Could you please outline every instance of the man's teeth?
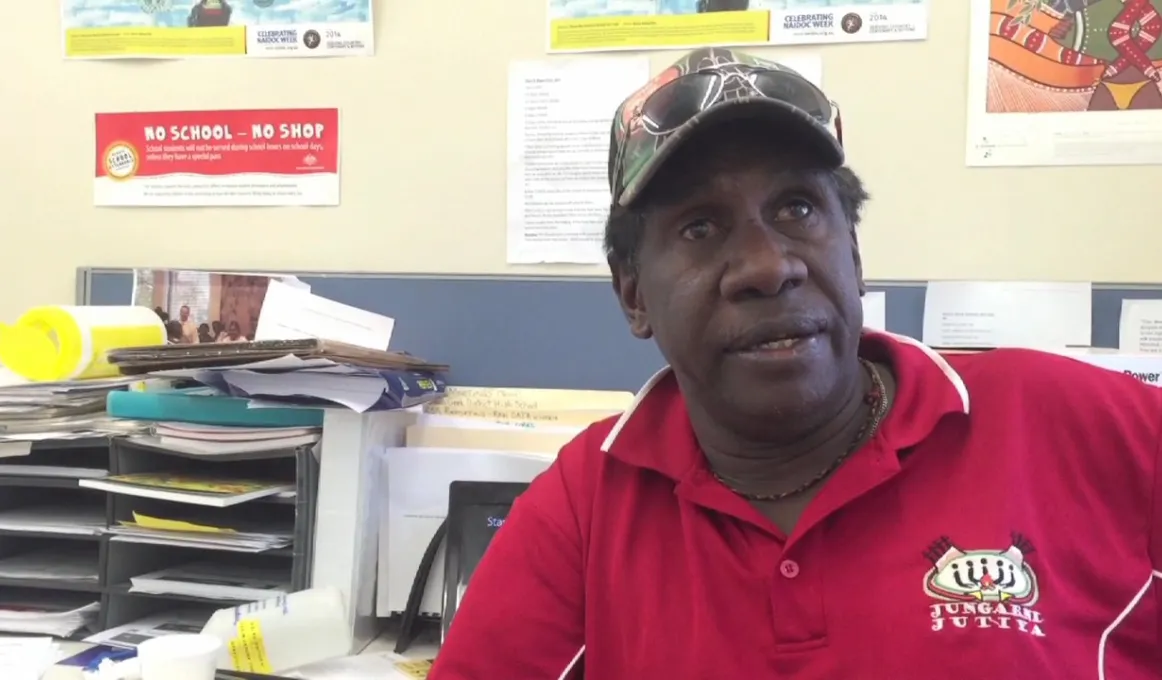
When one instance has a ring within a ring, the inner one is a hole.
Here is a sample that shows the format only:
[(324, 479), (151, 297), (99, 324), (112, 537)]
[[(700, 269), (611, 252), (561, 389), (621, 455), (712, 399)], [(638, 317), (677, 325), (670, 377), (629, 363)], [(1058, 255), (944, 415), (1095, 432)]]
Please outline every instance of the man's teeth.
[(788, 338), (780, 340), (762, 343), (756, 346), (757, 349), (790, 349), (798, 340), (798, 338)]

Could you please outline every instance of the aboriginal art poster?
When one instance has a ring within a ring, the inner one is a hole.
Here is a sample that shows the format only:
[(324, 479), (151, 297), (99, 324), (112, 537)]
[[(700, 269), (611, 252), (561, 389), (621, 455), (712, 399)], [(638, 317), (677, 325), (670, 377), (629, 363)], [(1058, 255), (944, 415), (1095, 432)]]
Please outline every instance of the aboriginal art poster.
[(972, 0), (967, 150), (966, 161), (969, 166), (1123, 165), (1162, 163), (1162, 45), (1157, 41), (1162, 30), (1162, 0)]

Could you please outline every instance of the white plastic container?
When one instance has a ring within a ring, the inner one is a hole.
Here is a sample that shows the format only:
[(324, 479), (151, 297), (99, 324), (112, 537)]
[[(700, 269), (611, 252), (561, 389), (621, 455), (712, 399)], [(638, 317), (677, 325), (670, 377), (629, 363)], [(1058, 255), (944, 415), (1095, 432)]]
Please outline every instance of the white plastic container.
[(218, 659), (218, 669), (257, 673), (274, 674), (305, 664), (350, 654), (352, 642), (341, 594), (335, 588), (322, 588), (302, 591), (264, 601), (220, 610), (211, 617), (202, 632), (222, 640), (223, 648)]

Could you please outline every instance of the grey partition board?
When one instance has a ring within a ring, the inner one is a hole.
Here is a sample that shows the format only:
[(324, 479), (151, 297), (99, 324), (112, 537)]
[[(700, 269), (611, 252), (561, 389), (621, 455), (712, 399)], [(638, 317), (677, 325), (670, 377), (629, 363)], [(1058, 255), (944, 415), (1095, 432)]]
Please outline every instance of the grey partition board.
[[(393, 347), (452, 364), (451, 382), (462, 385), (635, 390), (664, 363), (653, 343), (631, 337), (607, 280), (539, 277), (493, 277), (332, 274), (301, 276), (318, 295), (398, 319)], [(1162, 287), (1093, 285), (1093, 346), (1117, 348), (1121, 302), (1125, 299), (1162, 299)], [(921, 282), (871, 282), (868, 290), (886, 292), (886, 322), (889, 331), (918, 338), (922, 335), (925, 284)], [(132, 270), (85, 268), (78, 271), (79, 304), (127, 304), (132, 300), (133, 278)]]

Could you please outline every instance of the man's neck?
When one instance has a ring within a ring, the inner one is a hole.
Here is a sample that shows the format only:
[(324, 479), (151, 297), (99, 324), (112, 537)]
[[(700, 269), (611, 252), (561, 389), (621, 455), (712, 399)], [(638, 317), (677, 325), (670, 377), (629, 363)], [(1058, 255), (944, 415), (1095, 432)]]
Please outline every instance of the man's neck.
[(861, 367), (853, 379), (838, 392), (832, 407), (824, 412), (825, 416), (806, 426), (801, 417), (789, 417), (785, 429), (772, 422), (772, 426), (788, 434), (777, 441), (758, 440), (753, 437), (740, 437), (737, 432), (692, 409), (691, 418), (695, 432), (710, 468), (736, 490), (756, 494), (779, 493), (806, 482), (853, 446), (854, 441), (869, 415), (865, 397), (870, 387), (870, 378)]

